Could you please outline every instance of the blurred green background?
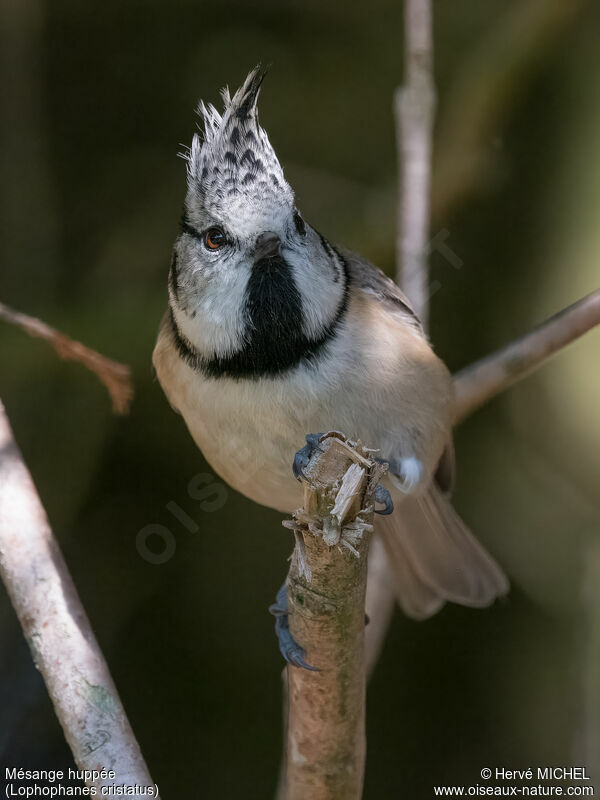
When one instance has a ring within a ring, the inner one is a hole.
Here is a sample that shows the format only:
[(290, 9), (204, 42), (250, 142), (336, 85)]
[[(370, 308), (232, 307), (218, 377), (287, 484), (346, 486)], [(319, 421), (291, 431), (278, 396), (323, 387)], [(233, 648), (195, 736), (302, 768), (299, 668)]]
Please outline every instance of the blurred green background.
[[(284, 577), (292, 544), (277, 515), (228, 490), (226, 503), (216, 512), (203, 511), (186, 490), (191, 477), (210, 470), (155, 382), (149, 360), (166, 297), (166, 276), (184, 193), (184, 163), (175, 156), (193, 136), (197, 99), (217, 101), (221, 85), (236, 87), (256, 62), (273, 63), (261, 95), (261, 117), (306, 217), (333, 240), (355, 248), (393, 274), (396, 171), (391, 97), (403, 74), (401, 1), (277, 0), (251, 2), (3, 0), (0, 11), (1, 159), (0, 301), (40, 318), (107, 355), (132, 365), (137, 397), (128, 418), (114, 418), (105, 391), (83, 367), (59, 361), (48, 346), (0, 322), (0, 392), (162, 797), (267, 798), (274, 792), (280, 751), (280, 659), (267, 609)], [(433, 784), (477, 784), (481, 768), (584, 764), (600, 768), (599, 599), (600, 333), (596, 330), (463, 424), (456, 434), (459, 476), (455, 505), (511, 575), (513, 590), (506, 601), (483, 613), (449, 606), (428, 623), (414, 623), (397, 614), (369, 690), (366, 798), (430, 798)], [(556, 0), (445, 0), (434, 3), (438, 100), (433, 236), (440, 233), (463, 266), (454, 269), (439, 250), (433, 253), (432, 340), (453, 371), (487, 353), (598, 286), (600, 251), (600, 3)], [(0, 589), (0, 766), (65, 768), (71, 756), (4, 591)], [(136, 533), (151, 522), (167, 526), (175, 538), (177, 550), (167, 564), (151, 565), (136, 552)], [(168, 511), (174, 501), (197, 521), (200, 531), (191, 535)]]

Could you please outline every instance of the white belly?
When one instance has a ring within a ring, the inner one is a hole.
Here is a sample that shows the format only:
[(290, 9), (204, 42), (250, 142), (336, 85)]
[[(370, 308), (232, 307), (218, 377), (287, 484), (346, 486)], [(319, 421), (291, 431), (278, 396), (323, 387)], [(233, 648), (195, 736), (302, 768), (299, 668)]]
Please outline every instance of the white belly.
[[(306, 434), (337, 430), (374, 448), (379, 448), (381, 458), (415, 456), (423, 463), (426, 477), (435, 469), (448, 437), (448, 422), (442, 422), (441, 398), (449, 395), (445, 368), (431, 380), (429, 390), (424, 391), (413, 381), (405, 385), (402, 379), (408, 354), (371, 337), (353, 352), (347, 349), (347, 342), (337, 340), (331, 347), (329, 356), (315, 368), (302, 368), (274, 379), (236, 381), (228, 378), (210, 379), (193, 370), (173, 350), (168, 338), (160, 336), (154, 355), (154, 362), (160, 382), (173, 406), (182, 414), (194, 440), (216, 472), (235, 489), (259, 503), (287, 513), (294, 511), (302, 503), (302, 487), (292, 474), (293, 455), (304, 445)], [(361, 331), (357, 331), (350, 341), (360, 342)]]
[(174, 403), (183, 416), (194, 440), (216, 472), (233, 488), (261, 504), (289, 514), (302, 504), (302, 487), (293, 475), (292, 466), (295, 453), (304, 446), (306, 433), (325, 431), (334, 427), (326, 400), (308, 387), (303, 390), (297, 381), (247, 381), (239, 383), (228, 379), (206, 380), (199, 375), (183, 375)]

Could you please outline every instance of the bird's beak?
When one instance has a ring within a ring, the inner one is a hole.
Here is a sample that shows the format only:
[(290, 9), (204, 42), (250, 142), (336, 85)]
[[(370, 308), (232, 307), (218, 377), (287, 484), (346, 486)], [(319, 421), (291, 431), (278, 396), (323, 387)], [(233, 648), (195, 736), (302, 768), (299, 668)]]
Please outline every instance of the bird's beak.
[(259, 235), (256, 240), (255, 249), (255, 262), (268, 258), (274, 258), (280, 254), (281, 242), (280, 238), (275, 232), (268, 231)]

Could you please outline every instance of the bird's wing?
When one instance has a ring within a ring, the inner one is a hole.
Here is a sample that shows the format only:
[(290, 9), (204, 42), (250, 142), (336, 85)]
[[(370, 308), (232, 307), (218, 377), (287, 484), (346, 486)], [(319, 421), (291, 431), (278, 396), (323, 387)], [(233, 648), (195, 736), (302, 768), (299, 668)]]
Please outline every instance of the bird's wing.
[(355, 252), (340, 248), (348, 266), (352, 287), (356, 290), (371, 296), (389, 313), (396, 315), (401, 315), (403, 319), (418, 330), (424, 335), (424, 330), (420, 320), (407, 297), (395, 283), (380, 269)]
[[(395, 487), (390, 488), (396, 509), (392, 515), (378, 518), (376, 529), (384, 544), (394, 570), (396, 591), (400, 604), (408, 615), (417, 618), (425, 618), (436, 612), (447, 601), (475, 607), (487, 606), (508, 590), (508, 583), (501, 569), (474, 537), (452, 507), (448, 497), (454, 480), (454, 452), (449, 427), (447, 439), (431, 485), (423, 492), (414, 496), (402, 495)], [(348, 266), (353, 291), (364, 293), (392, 318), (390, 324), (401, 320), (404, 330), (408, 324), (418, 336), (426, 340), (424, 329), (409, 301), (399, 288), (379, 269), (352, 252), (343, 251)], [(436, 390), (435, 380), (425, 396), (417, 395), (413, 402), (429, 403)], [(414, 338), (410, 337), (405, 341), (409, 347)]]
[[(418, 316), (412, 307), (408, 298), (394, 282), (377, 267), (358, 254), (348, 250), (342, 250), (350, 272), (351, 282), (355, 290), (364, 292), (369, 295), (389, 313), (395, 316), (401, 316), (403, 321), (416, 329), (425, 337), (425, 332)], [(441, 457), (435, 473), (435, 481), (444, 494), (451, 494), (455, 480), (455, 459), (453, 442), (451, 434)]]

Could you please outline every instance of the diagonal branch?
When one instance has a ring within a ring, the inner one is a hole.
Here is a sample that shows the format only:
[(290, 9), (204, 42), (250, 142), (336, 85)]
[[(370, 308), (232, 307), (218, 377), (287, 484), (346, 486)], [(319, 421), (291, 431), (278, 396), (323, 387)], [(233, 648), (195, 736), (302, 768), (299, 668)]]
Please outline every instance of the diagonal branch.
[[(36, 664), (42, 675), (79, 770), (114, 770), (114, 776), (90, 776), (86, 783), (104, 795), (101, 788), (123, 783), (127, 786), (152, 787), (153, 796), (158, 796), (102, 654), (93, 633), (35, 487), (15, 441), (3, 406), (0, 401), (0, 575), (6, 586)], [(135, 796), (150, 796), (148, 792), (140, 790)]]
[(600, 290), (597, 290), (554, 315), (531, 332), (457, 373), (454, 380), (456, 393), (455, 424), (459, 423), (479, 407), (530, 373), (558, 351), (600, 323)]
[[(477, 409), (545, 363), (550, 357), (587, 332), (600, 324), (600, 290), (597, 290), (557, 313), (532, 331), (488, 356), (458, 372), (454, 377), (456, 397), (454, 424), (458, 424)], [(395, 597), (390, 569), (381, 542), (376, 538), (372, 542), (369, 563), (369, 580), (367, 588), (367, 611), (371, 619), (366, 635), (367, 669), (370, 675), (377, 661), (390, 621)]]
[(0, 318), (19, 327), (32, 336), (44, 339), (51, 344), (59, 356), (64, 359), (76, 361), (82, 364), (97, 375), (108, 391), (112, 401), (113, 411), (118, 414), (124, 414), (128, 412), (133, 393), (129, 367), (106, 357), (65, 335), (38, 319), (14, 310), (0, 302)]

